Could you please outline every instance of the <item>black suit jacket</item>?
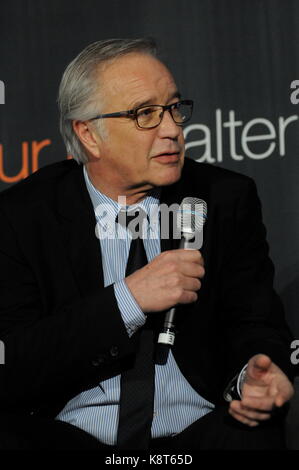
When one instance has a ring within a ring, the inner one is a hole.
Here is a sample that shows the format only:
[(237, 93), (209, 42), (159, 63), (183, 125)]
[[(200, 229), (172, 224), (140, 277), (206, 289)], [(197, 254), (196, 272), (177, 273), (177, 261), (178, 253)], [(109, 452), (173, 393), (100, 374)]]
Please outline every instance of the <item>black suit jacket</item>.
[[(95, 235), (95, 218), (93, 208), (84, 181), (82, 167), (70, 159), (43, 168), (20, 183), (0, 194), (0, 337), (5, 345), (5, 365), (0, 366), (0, 408), (25, 413), (37, 413), (54, 417), (67, 401), (83, 390), (96, 386), (100, 381), (120, 373), (129, 365), (135, 354), (138, 343), (133, 338), (129, 339), (119, 311), (112, 286), (104, 288), (99, 241)], [(279, 299), (273, 290), (273, 266), (268, 257), (268, 249), (261, 217), (261, 210), (254, 183), (250, 178), (222, 169), (186, 159), (181, 179), (173, 185), (162, 188), (161, 203), (179, 203), (186, 195), (204, 199), (208, 206), (208, 219), (204, 228), (204, 242), (202, 252), (205, 259), (206, 274), (196, 303), (179, 307), (176, 319), (178, 333), (172, 352), (183, 374), (198, 393), (216, 404), (223, 400), (223, 391), (228, 382), (255, 353), (267, 353), (291, 378), (290, 349), (291, 336), (284, 320), (283, 310)], [(161, 239), (162, 251), (176, 247), (178, 241)]]

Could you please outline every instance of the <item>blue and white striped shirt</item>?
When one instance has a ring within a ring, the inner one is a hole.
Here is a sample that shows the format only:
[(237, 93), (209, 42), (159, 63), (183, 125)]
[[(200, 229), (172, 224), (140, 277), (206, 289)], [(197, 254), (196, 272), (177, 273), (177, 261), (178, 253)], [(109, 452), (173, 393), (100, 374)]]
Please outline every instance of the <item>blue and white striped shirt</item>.
[[(97, 190), (91, 183), (84, 165), (83, 168), (85, 180), (96, 214), (98, 236), (101, 249), (104, 279), (104, 287), (113, 284), (118, 306), (129, 335), (144, 324), (146, 318), (127, 286), (124, 279), (131, 239), (130, 231), (120, 227), (119, 238), (104, 236), (107, 229), (107, 220), (115, 221), (116, 216), (122, 206)], [(180, 371), (170, 350), (166, 365), (155, 365), (155, 383), (154, 414), (151, 432), (153, 438), (164, 437), (177, 434), (203, 416), (214, 409), (214, 405), (201, 397), (190, 385)], [(69, 423), (82, 429), (106, 444), (115, 445), (117, 437), (119, 405), (120, 397), (120, 374), (99, 383), (97, 387), (84, 391), (69, 401), (56, 418)], [(147, 233), (144, 239), (144, 245), (149, 262), (161, 252), (160, 243), (160, 225), (154, 217), (149, 217), (149, 222), (146, 227)], [(152, 207), (158, 207), (160, 190), (153, 190), (147, 197), (138, 204), (149, 216), (153, 214)], [(105, 204), (106, 214), (98, 210)]]

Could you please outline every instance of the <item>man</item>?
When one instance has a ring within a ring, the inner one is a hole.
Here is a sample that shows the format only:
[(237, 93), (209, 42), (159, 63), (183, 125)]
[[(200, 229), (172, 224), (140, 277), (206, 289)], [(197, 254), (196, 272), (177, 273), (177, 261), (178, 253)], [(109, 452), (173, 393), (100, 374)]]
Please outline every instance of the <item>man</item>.
[[(229, 449), (284, 448), (281, 411), (293, 394), (289, 346), (292, 338), (285, 323), (281, 304), (272, 287), (273, 267), (269, 259), (259, 202), (253, 181), (236, 173), (184, 159), (183, 125), (192, 114), (192, 102), (183, 100), (169, 70), (157, 58), (152, 40), (115, 40), (96, 42), (86, 48), (66, 69), (60, 87), (61, 130), (68, 151), (76, 159), (53, 164), (45, 168), (0, 195), (1, 221), (0, 333), (5, 346), (5, 364), (0, 370), (1, 435), (3, 448), (106, 449), (146, 448), (155, 449)], [(160, 226), (149, 220), (147, 229), (155, 235), (143, 239), (148, 263), (128, 273), (131, 236), (126, 226), (121, 228), (126, 235), (123, 239), (103, 237), (105, 230), (97, 211), (105, 203), (113, 221), (123, 207), (118, 202), (121, 195), (128, 209), (138, 206), (150, 218), (150, 204), (179, 204), (186, 195), (206, 200), (209, 213), (204, 229), (202, 250), (178, 249), (178, 239), (160, 237)], [(156, 337), (162, 327), (166, 311), (176, 305), (176, 340), (163, 361), (151, 359), (145, 367), (147, 347), (156, 348)], [(128, 423), (136, 413), (127, 404), (141, 399), (137, 389), (126, 387), (141, 382), (141, 392), (150, 393), (138, 412), (142, 414), (153, 397), (151, 416), (136, 419), (134, 426), (149, 425), (150, 436), (140, 445), (147, 431), (136, 433), (133, 442), (122, 437), (122, 426), (127, 427), (121, 413), (126, 407)]]

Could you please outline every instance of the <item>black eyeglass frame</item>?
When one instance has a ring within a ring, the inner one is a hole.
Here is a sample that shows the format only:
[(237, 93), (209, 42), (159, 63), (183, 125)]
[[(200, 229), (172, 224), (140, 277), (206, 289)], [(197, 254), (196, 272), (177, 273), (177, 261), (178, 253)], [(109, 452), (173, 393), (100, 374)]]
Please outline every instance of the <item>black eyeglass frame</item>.
[[(193, 110), (193, 100), (180, 100), (180, 101), (173, 103), (169, 105), (145, 105), (137, 107), (137, 108), (125, 111), (121, 111), (112, 113), (102, 114), (88, 120), (90, 121), (98, 119), (120, 117), (128, 117), (135, 120), (138, 127), (142, 129), (152, 129), (160, 125), (164, 116), (164, 111), (169, 111), (173, 120), (177, 125), (182, 126), (189, 121), (192, 116)], [(140, 126), (138, 122), (138, 118), (137, 113), (141, 110), (145, 108), (152, 107), (157, 107), (162, 108), (162, 114), (159, 123), (153, 126), (147, 127)], [(186, 121), (180, 123), (175, 120), (172, 113), (172, 108), (178, 105), (189, 105), (191, 110), (190, 115)]]

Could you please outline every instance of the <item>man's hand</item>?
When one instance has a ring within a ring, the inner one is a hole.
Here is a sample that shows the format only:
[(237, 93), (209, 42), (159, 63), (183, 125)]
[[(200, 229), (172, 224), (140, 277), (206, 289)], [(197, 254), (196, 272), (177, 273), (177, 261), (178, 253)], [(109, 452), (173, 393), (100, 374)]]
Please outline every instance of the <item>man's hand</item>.
[(204, 263), (203, 258), (200, 252), (196, 250), (177, 249), (163, 252), (142, 268), (129, 275), (125, 280), (129, 289), (144, 313), (151, 312), (157, 312), (166, 310), (178, 304), (188, 304), (196, 301), (198, 297), (197, 292), (201, 286), (200, 280), (204, 275)]
[(269, 419), (273, 410), (280, 407), (293, 397), (294, 391), (292, 384), (279, 367), (275, 365), (267, 355), (259, 354), (252, 357), (248, 364), (245, 380), (242, 390), (242, 401), (234, 400), (230, 403), (229, 412), (233, 417), (242, 423), (252, 427), (258, 425), (260, 421), (264, 421)]

